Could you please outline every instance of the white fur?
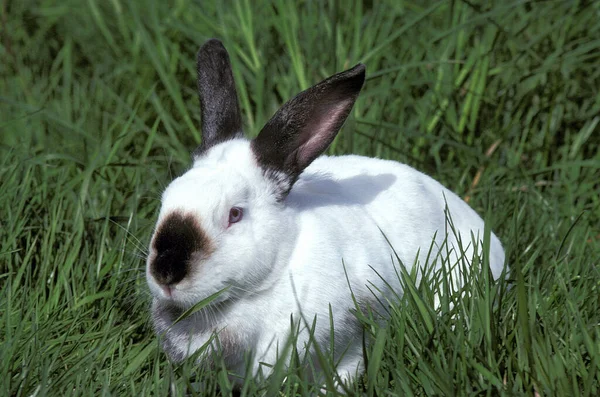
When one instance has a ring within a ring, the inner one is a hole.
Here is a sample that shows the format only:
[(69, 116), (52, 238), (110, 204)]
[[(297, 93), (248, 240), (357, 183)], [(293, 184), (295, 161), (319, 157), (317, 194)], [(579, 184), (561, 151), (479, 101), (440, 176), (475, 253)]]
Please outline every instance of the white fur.
[[(244, 353), (253, 351), (252, 372), (258, 373), (259, 362), (274, 363), (290, 331), (290, 316), (301, 323), (299, 349), (308, 340), (303, 318), (311, 324), (316, 315), (315, 339), (326, 349), (329, 343), (329, 304), (333, 313), (336, 355), (348, 348), (337, 369), (346, 380), (362, 369), (362, 329), (350, 311), (354, 306), (346, 278), (345, 270), (353, 292), (360, 304), (367, 305), (377, 301), (369, 289), (382, 291), (390, 298), (385, 281), (401, 294), (401, 288), (392, 259), (391, 244), (406, 267), (410, 269), (420, 251), (421, 264), (435, 236), (438, 247), (446, 237), (446, 204), (467, 251), (467, 261), (472, 253), (471, 233), (483, 240), (483, 221), (463, 200), (431, 178), (405, 165), (396, 162), (358, 156), (319, 157), (303, 172), (286, 199), (279, 204), (273, 193), (273, 182), (264, 177), (246, 139), (236, 139), (215, 146), (197, 160), (189, 171), (172, 182), (164, 193), (158, 224), (172, 211), (182, 211), (193, 214), (212, 241), (215, 249), (212, 255), (193, 264), (195, 271), (174, 287), (171, 298), (165, 295), (148, 270), (147, 280), (154, 297), (154, 320), (157, 331), (164, 333), (165, 350), (175, 359), (182, 359), (203, 346), (215, 331), (219, 335), (226, 359), (233, 369), (244, 373)], [(174, 307), (185, 309), (226, 287), (218, 302), (171, 327)], [(490, 259), (492, 274), (498, 278), (504, 265), (504, 251), (498, 239), (492, 233)], [(227, 228), (228, 211), (233, 205), (245, 208), (243, 220)], [(450, 263), (456, 262), (457, 243), (454, 234), (447, 235), (449, 246), (454, 248)], [(156, 253), (150, 252), (148, 264)]]

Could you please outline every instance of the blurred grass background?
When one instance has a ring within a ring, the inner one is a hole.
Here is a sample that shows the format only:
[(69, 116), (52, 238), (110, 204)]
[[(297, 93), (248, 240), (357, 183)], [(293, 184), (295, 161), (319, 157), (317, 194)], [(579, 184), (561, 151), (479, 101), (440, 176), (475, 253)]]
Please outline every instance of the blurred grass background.
[[(230, 52), (247, 134), (253, 136), (285, 100), (327, 76), (364, 61), (369, 78), (350, 118), (330, 150), (331, 154), (354, 153), (403, 161), (433, 176), (466, 199), (486, 219), (504, 243), (512, 270), (510, 291), (476, 275), (450, 308), (433, 309), (431, 291), (438, 284), (422, 285), (400, 300), (388, 326), (380, 327), (365, 320), (365, 328), (374, 340), (362, 386), (367, 395), (599, 395), (600, 385), (600, 1), (287, 1), (241, 1), (3, 0), (0, 5), (0, 394), (15, 396), (68, 395), (136, 395), (231, 394), (225, 368), (197, 369), (190, 363), (173, 366), (161, 352), (149, 323), (149, 296), (143, 276), (144, 256), (164, 186), (190, 165), (190, 152), (200, 141), (198, 104), (195, 87), (195, 52), (207, 38), (220, 37)], [(294, 369), (278, 369), (270, 385), (245, 381), (241, 395), (305, 395), (320, 390)]]

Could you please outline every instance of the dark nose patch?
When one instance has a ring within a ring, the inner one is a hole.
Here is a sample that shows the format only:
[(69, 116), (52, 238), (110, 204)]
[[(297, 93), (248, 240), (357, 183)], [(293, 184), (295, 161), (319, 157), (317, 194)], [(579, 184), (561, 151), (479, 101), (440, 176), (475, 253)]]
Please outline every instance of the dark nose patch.
[(152, 245), (156, 252), (156, 256), (152, 262), (150, 267), (152, 276), (162, 285), (172, 285), (177, 283), (184, 279), (186, 275), (190, 273), (191, 267), (190, 260), (193, 254), (198, 253), (205, 255), (209, 255), (212, 251), (210, 239), (201, 227), (196, 217), (190, 214), (185, 214), (178, 212), (174, 212), (165, 217), (157, 229), (153, 238)]

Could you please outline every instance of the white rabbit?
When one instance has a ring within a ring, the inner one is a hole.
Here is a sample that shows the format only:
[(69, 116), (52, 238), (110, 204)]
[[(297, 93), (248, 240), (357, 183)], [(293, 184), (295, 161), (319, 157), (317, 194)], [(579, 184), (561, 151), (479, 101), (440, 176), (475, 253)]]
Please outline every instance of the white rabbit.
[[(365, 79), (365, 66), (360, 64), (351, 69), (333, 76), (302, 92), (282, 106), (254, 140), (244, 138), (235, 85), (227, 52), (218, 40), (210, 40), (199, 50), (197, 62), (202, 121), (202, 145), (194, 151), (192, 168), (169, 185), (162, 196), (162, 205), (147, 257), (147, 281), (153, 296), (152, 313), (156, 331), (163, 336), (163, 347), (173, 360), (182, 360), (201, 348), (216, 334), (225, 360), (232, 369), (245, 373), (245, 353), (252, 352), (252, 374), (258, 373), (260, 362), (274, 364), (291, 330), (290, 318), (300, 322), (299, 349), (308, 341), (309, 333), (305, 326), (316, 318), (314, 340), (324, 349), (330, 345), (330, 306), (334, 325), (334, 350), (340, 360), (337, 371), (346, 380), (363, 370), (362, 327), (351, 311), (355, 306), (351, 296), (351, 290), (360, 306), (374, 305), (377, 300), (372, 291), (379, 291), (391, 298), (390, 288), (401, 294), (392, 247), (408, 270), (423, 259), (435, 239), (432, 254), (450, 255), (451, 263), (458, 261), (458, 235), (469, 260), (473, 253), (473, 237), (483, 240), (484, 222), (463, 200), (431, 178), (406, 165), (396, 162), (353, 155), (334, 157), (320, 156), (332, 142), (351, 110)], [(498, 278), (504, 265), (504, 251), (497, 237), (491, 234), (490, 261), (492, 274)], [(172, 324), (184, 310), (224, 289), (211, 304), (179, 322)], [(445, 208), (450, 212), (455, 233), (448, 232)], [(446, 238), (448, 247), (440, 248)]]

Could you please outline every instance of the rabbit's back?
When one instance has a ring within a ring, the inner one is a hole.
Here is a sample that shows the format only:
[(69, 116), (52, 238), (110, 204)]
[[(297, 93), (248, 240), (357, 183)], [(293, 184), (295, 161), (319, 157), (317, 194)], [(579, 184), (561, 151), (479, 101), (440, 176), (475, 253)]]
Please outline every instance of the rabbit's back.
[[(483, 241), (484, 223), (481, 217), (457, 195), (430, 177), (404, 164), (398, 162), (354, 155), (341, 156), (321, 156), (310, 165), (301, 176), (288, 199), (299, 211), (308, 217), (315, 216), (323, 222), (347, 223), (344, 236), (352, 241), (354, 233), (361, 233), (380, 229), (405, 265), (411, 267), (419, 255), (421, 264), (434, 241), (433, 254), (443, 245), (447, 237), (447, 247), (443, 247), (442, 254), (448, 247), (451, 251), (451, 264), (456, 263), (459, 251), (465, 251), (467, 261), (472, 258), (473, 248), (472, 235)], [(498, 238), (492, 232), (490, 251), (490, 266), (495, 277), (499, 276), (504, 264), (504, 251)]]

